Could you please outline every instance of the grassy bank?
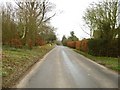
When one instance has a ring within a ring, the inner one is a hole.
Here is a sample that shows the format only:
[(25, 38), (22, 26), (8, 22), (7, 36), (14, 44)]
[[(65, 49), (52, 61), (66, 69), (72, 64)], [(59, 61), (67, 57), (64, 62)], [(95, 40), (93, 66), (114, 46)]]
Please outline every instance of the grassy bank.
[(41, 47), (39, 46), (40, 47), (35, 47), (31, 50), (27, 49), (23, 48), (25, 49), (17, 49), (8, 47), (4, 47), (3, 45), (2, 61), (2, 78), (3, 76), (2, 80), (3, 79), (2, 83), (3, 87), (9, 87), (13, 86), (26, 71), (39, 60), (42, 58), (43, 58), (43, 56), (53, 48), (54, 48), (53, 44), (52, 46), (50, 45), (46, 45)]
[(101, 57), (93, 56), (91, 55), (75, 49), (73, 50), (76, 51), (76, 52), (81, 54), (90, 59), (102, 65), (104, 65), (104, 66), (109, 68), (115, 71), (119, 71), (120, 73), (120, 65), (118, 63), (118, 58), (108, 57)]

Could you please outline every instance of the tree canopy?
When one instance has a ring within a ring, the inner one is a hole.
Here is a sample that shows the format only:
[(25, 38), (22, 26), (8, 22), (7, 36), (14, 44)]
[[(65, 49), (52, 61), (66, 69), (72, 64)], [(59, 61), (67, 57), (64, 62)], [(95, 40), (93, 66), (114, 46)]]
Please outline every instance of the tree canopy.
[[(30, 46), (38, 45), (39, 40), (41, 43), (41, 40), (45, 42), (52, 41), (56, 39), (56, 35), (55, 34), (54, 29), (50, 24), (50, 20), (55, 14), (54, 12), (53, 15), (49, 16), (48, 13), (52, 11), (55, 5), (46, 0), (39, 1), (39, 2), (36, 0), (29, 2), (22, 1), (16, 0), (15, 1), (15, 3), (16, 5), (11, 4), (11, 2), (8, 2), (4, 5), (6, 6), (1, 7), (2, 9), (2, 20), (3, 18), (2, 27), (2, 31), (3, 35), (2, 36), (3, 44), (11, 45), (17, 43), (15, 44), (21, 43), (21, 45)], [(43, 38), (42, 35), (46, 36), (44, 35), (48, 36), (45, 38)]]
[(115, 38), (117, 34), (117, 30), (116, 28), (117, 24), (117, 20), (118, 12), (117, 14), (118, 8), (118, 1), (115, 2), (114, 0), (110, 0), (109, 2), (106, 0), (105, 1), (98, 3), (94, 3), (89, 6), (89, 8), (87, 8), (87, 9), (84, 16), (83, 17), (83, 18), (88, 26), (89, 26), (92, 31), (93, 34), (95, 30), (98, 30), (100, 37), (101, 38), (108, 40), (111, 40)]

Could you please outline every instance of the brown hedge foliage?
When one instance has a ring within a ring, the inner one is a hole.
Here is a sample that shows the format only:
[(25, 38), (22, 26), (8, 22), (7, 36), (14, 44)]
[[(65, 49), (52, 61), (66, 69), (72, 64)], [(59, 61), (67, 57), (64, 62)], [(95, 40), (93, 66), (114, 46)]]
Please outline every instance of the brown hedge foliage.
[(74, 41), (68, 41), (67, 44), (67, 46), (71, 48), (75, 48), (76, 46), (76, 42)]
[(68, 47), (73, 48), (86, 52), (88, 52), (88, 40), (86, 39), (84, 39), (80, 41), (68, 41), (67, 44)]
[(41, 38), (37, 38), (35, 43), (38, 47), (39, 46), (45, 45), (45, 40), (44, 40)]
[(76, 46), (74, 47), (78, 50), (80, 50), (81, 41), (76, 41)]
[(87, 39), (83, 39), (81, 42), (80, 50), (85, 51), (83, 52), (88, 52), (88, 40)]
[(80, 41), (68, 41), (67, 44), (68, 47), (78, 49), (76, 50), (80, 50), (84, 52), (88, 53), (92, 55), (99, 56), (103, 56), (114, 57), (118, 57), (119, 56), (118, 49), (118, 40), (116, 39), (112, 41), (111, 40), (111, 44), (110, 42), (108, 46), (108, 43), (106, 41), (101, 39), (102, 40), (98, 39), (99, 40), (93, 39), (84, 39)]
[(21, 48), (22, 46), (21, 40), (17, 38), (12, 39), (10, 41), (10, 45), (13, 47), (17, 48)]

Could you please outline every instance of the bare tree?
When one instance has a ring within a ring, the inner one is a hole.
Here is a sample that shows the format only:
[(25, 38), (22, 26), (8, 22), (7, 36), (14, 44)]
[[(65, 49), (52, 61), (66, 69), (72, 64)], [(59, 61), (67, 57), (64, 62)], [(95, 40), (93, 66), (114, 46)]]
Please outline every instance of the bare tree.
[(53, 6), (52, 4), (45, 0), (38, 2), (35, 0), (31, 2), (22, 2), (16, 1), (17, 6), (18, 4), (19, 9), (18, 13), (19, 13), (20, 20), (19, 20), (22, 24), (23, 28), (24, 28), (22, 32), (22, 36), (21, 36), (22, 38), (25, 42), (27, 44), (29, 40), (28, 39), (32, 40), (33, 44), (35, 44), (36, 34), (39, 33), (40, 30), (38, 30), (40, 26), (41, 28), (42, 23), (46, 23), (48, 21), (54, 16), (56, 15), (54, 13), (53, 15), (48, 17), (47, 14), (48, 12), (52, 10)]

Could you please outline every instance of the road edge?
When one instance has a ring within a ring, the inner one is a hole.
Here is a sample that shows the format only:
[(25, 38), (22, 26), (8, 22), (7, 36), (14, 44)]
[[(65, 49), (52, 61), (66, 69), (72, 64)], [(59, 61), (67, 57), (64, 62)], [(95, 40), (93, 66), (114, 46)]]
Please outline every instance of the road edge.
[(27, 73), (21, 77), (20, 81), (18, 81), (18, 83), (11, 88), (25, 88), (26, 85), (29, 80), (37, 71), (37, 70), (41, 64), (46, 58), (56, 47), (53, 48), (53, 49), (48, 52), (48, 53), (43, 56), (43, 58), (38, 60), (38, 62), (37, 62), (31, 67), (29, 71), (27, 71)]
[[(118, 72), (115, 71), (109, 68), (104, 66), (104, 65), (98, 63), (83, 55), (77, 52), (70, 48), (70, 50), (74, 51), (75, 52), (86, 59), (87, 60), (92, 63), (100, 67), (105, 70), (109, 70), (111, 73), (117, 75), (115, 74), (119, 75)], [(67, 46), (67, 48), (68, 48), (68, 47)]]

